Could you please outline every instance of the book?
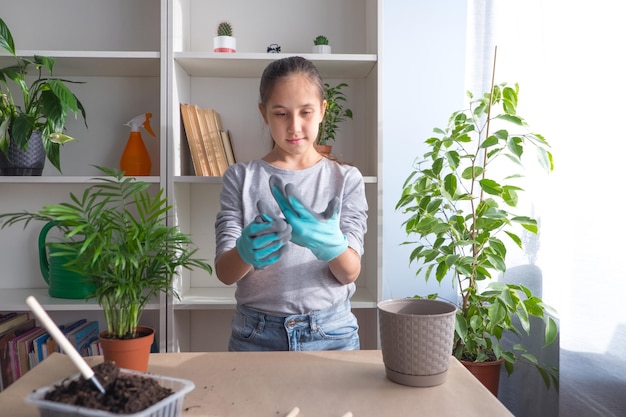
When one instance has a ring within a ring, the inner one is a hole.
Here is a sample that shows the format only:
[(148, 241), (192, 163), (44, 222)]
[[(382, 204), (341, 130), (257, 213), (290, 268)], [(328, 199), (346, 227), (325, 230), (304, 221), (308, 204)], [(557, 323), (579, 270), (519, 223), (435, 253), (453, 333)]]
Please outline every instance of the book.
[(15, 380), (28, 372), (31, 368), (35, 366), (33, 362), (33, 340), (46, 333), (46, 329), (42, 327), (35, 327), (17, 338), (17, 357), (18, 363), (17, 367), (18, 371), (17, 377)]
[(198, 129), (204, 150), (207, 156), (212, 176), (221, 176), (221, 164), (218, 159), (217, 150), (215, 146), (214, 140), (212, 132), (212, 128), (209, 124), (205, 109), (201, 108), (194, 104), (193, 106), (195, 113), (195, 119), (191, 118), (198, 124)]
[(35, 327), (35, 319), (29, 319), (21, 323), (0, 335), (0, 369), (3, 389), (9, 386), (12, 382), (11, 374), (10, 370), (12, 366), (9, 355), (8, 349), (9, 341), (21, 334)]
[(196, 176), (208, 176), (212, 175), (209, 163), (202, 140), (197, 118), (197, 114), (193, 105), (181, 103), (180, 107), (185, 136), (187, 140)]
[(19, 324), (28, 320), (30, 315), (26, 312), (23, 313), (9, 313), (3, 316), (7, 318), (0, 318), (0, 334), (1, 334), (15, 327)]
[(15, 312), (10, 312), (4, 314), (0, 313), (0, 323), (1, 323), (10, 319), (13, 317), (17, 316), (17, 313)]
[[(67, 334), (73, 330), (86, 323), (86, 319), (83, 318), (69, 323), (64, 325), (60, 325), (59, 328), (67, 338)], [(58, 344), (54, 338), (51, 337), (46, 340), (46, 350), (48, 355), (54, 352), (59, 352), (61, 351)]]
[(219, 175), (222, 176), (228, 167), (228, 162), (227, 157), (221, 136), (222, 127), (221, 118), (218, 112), (213, 109), (201, 109), (204, 118), (209, 130), (209, 134), (211, 142), (212, 152), (219, 168)]
[(41, 362), (47, 358), (47, 350), (44, 349), (47, 341), (51, 336), (47, 331), (34, 340), (33, 341), (33, 345), (35, 356), (35, 361), (37, 364)]
[(21, 353), (20, 345), (24, 344), (27, 339), (32, 335), (40, 331), (42, 328), (36, 326), (17, 334), (12, 338), (8, 340), (7, 347), (7, 356), (9, 376), (9, 384), (15, 382), (22, 374), (22, 369), (26, 368), (24, 374), (27, 370), (27, 357), (24, 359)]
[(67, 337), (70, 342), (82, 356), (89, 356), (89, 347), (91, 343), (99, 337), (99, 326), (98, 321), (90, 321), (68, 333)]
[(101, 355), (103, 354), (99, 338), (91, 342), (89, 348), (90, 356), (96, 356)]
[(236, 159), (233, 148), (230, 133), (230, 131), (221, 130), (220, 133), (225, 151), (229, 167), (230, 166), (236, 164)]

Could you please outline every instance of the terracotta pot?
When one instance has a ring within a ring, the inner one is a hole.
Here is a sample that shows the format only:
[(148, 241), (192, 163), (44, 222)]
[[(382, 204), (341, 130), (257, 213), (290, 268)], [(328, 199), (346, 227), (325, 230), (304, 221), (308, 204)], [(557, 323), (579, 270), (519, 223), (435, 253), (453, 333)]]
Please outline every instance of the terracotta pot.
[(315, 144), (315, 149), (321, 154), (325, 156), (329, 156), (332, 151), (332, 146), (330, 145), (325, 145)]
[(142, 372), (146, 372), (148, 367), (148, 362), (152, 344), (154, 340), (155, 330), (149, 327), (138, 326), (137, 331), (140, 336), (134, 339), (115, 339), (107, 338), (108, 331), (104, 331), (100, 333), (100, 342), (105, 361), (114, 361), (119, 368), (135, 370)]
[(503, 359), (489, 362), (477, 362), (461, 361), (462, 364), (496, 397), (498, 396), (498, 390), (501, 368), (502, 363), (503, 365)]

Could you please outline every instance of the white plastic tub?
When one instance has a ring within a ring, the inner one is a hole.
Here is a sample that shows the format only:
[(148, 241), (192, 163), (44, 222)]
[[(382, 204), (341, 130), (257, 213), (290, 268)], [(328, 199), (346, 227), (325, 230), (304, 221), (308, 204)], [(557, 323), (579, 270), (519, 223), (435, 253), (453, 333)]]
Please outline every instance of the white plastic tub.
[[(159, 402), (139, 412), (131, 414), (117, 414), (106, 411), (77, 406), (46, 400), (44, 398), (46, 392), (55, 388), (55, 386), (60, 385), (65, 379), (32, 392), (26, 398), (26, 402), (37, 405), (39, 409), (41, 417), (118, 417), (122, 416), (127, 417), (179, 417), (181, 414), (183, 402), (185, 394), (194, 389), (195, 385), (192, 381), (164, 376), (150, 374), (146, 374), (124, 369), (120, 369), (120, 373), (127, 374), (140, 374), (143, 376), (156, 379), (161, 386), (171, 389), (173, 393)], [(77, 378), (81, 375), (77, 374), (72, 378)]]

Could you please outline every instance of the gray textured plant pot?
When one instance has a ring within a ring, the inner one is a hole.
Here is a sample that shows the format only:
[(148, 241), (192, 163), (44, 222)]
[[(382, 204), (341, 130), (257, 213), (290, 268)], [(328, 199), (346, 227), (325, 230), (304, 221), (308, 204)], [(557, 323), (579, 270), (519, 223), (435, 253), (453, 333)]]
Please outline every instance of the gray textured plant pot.
[(0, 152), (0, 176), (41, 176), (42, 174), (46, 159), (45, 150), (42, 141), (41, 132), (33, 132), (28, 142), (28, 146), (26, 150), (20, 149), (13, 140), (9, 146), (7, 158), (4, 153)]
[(406, 298), (381, 301), (378, 305), (382, 354), (387, 376), (391, 381), (405, 385), (420, 387), (435, 386), (445, 382), (452, 354), (456, 306), (450, 303), (437, 300)]

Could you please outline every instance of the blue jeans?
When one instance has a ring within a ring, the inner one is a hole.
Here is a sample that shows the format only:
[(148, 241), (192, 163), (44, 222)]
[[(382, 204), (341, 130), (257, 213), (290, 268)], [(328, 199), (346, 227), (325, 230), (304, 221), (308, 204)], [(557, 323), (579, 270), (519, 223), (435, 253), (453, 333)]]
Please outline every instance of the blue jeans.
[(232, 323), (232, 332), (229, 342), (229, 351), (309, 351), (332, 350), (360, 350), (357, 319), (351, 311), (350, 303), (347, 299), (343, 304), (328, 309), (307, 314), (284, 316), (273, 316), (242, 306), (238, 305)]

